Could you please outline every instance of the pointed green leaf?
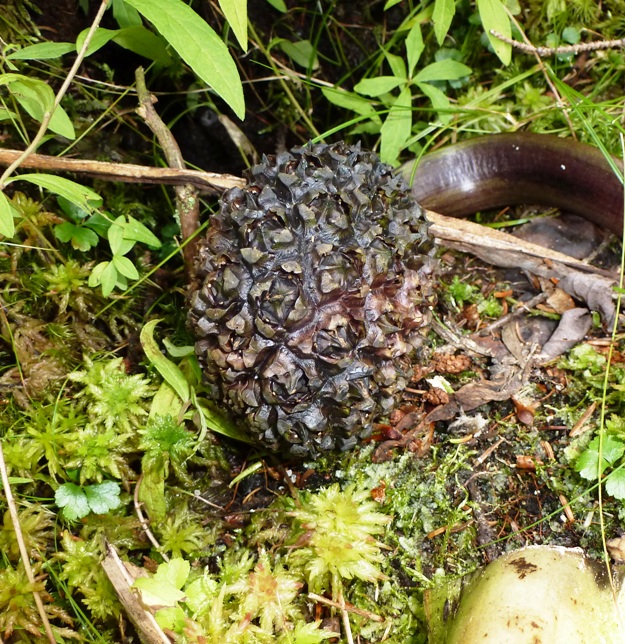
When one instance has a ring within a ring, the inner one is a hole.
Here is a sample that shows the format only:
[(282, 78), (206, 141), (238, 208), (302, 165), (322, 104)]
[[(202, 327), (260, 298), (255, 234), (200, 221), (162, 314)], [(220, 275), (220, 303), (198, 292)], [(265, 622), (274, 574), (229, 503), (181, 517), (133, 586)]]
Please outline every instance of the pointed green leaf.
[(459, 62), (449, 58), (431, 63), (421, 70), (414, 78), (414, 82), (424, 82), (454, 80), (470, 75), (472, 71), (469, 67)]
[(284, 0), (267, 0), (268, 3), (274, 8), (282, 13), (286, 13), (288, 10)]
[(184, 403), (190, 399), (190, 389), (188, 383), (179, 367), (163, 355), (153, 337), (154, 329), (160, 320), (156, 319), (145, 324), (140, 334), (140, 340), (147, 358), (163, 378), (176, 392)]
[(477, 4), (483, 27), (496, 54), (504, 65), (510, 64), (511, 58), (511, 45), (507, 44), (495, 37), (490, 32), (493, 30), (509, 38), (511, 37), (511, 29), (510, 20), (503, 4), (501, 0), (477, 0)]
[(51, 118), (48, 126), (50, 130), (70, 140), (74, 140), (76, 137), (74, 127), (69, 117), (63, 108), (59, 105), (55, 110)]
[(118, 32), (112, 39), (116, 44), (132, 52), (156, 62), (164, 66), (168, 66), (172, 64), (173, 60), (167, 49), (167, 41), (162, 37), (157, 35), (140, 25), (123, 29)]
[(369, 100), (365, 99), (358, 95), (338, 88), (334, 88), (322, 87), (321, 90), (324, 96), (329, 102), (342, 108), (351, 110), (358, 114), (375, 118), (377, 115)]
[(456, 11), (456, 7), (455, 0), (436, 0), (432, 16), (432, 20), (434, 24), (434, 29), (436, 38), (439, 45), (442, 45), (450, 26)]
[(110, 262), (107, 261), (98, 263), (92, 270), (88, 280), (88, 287), (94, 288), (100, 285), (103, 274)]
[(153, 524), (157, 524), (165, 520), (167, 512), (167, 505), (164, 492), (165, 484), (165, 471), (164, 456), (162, 452), (143, 454), (141, 469), (143, 477), (139, 493), (139, 501), (144, 504), (149, 517)]
[(153, 24), (159, 32), (197, 75), (227, 102), (240, 119), (245, 117), (245, 106), (242, 86), (236, 66), (225, 45), (214, 31), (200, 16), (181, 0), (125, 0)]
[(368, 96), (379, 96), (389, 92), (405, 83), (404, 79), (393, 76), (379, 76), (379, 77), (362, 80), (354, 86), (354, 90), (360, 94)]
[(0, 191), (0, 234), (7, 238), (12, 238), (15, 233), (15, 227), (13, 218), (19, 214), (18, 212), (7, 197), (4, 192)]
[(417, 21), (411, 29), (407, 36), (405, 41), (408, 63), (408, 75), (412, 77), (416, 66), (424, 49), (424, 45), (420, 25)]
[(410, 136), (412, 125), (412, 109), (411, 92), (409, 87), (405, 87), (391, 107), (387, 118), (381, 128), (381, 140), (380, 157), (383, 162), (392, 164), (396, 163), (400, 152)]
[(25, 47), (6, 56), (10, 60), (40, 60), (55, 59), (60, 57), (75, 50), (75, 46), (73, 43), (53, 42), (45, 42)]
[(127, 218), (127, 222), (124, 228), (124, 238), (130, 240), (136, 241), (147, 245), (153, 248), (160, 248), (161, 244), (160, 240), (144, 225), (136, 219), (129, 215)]
[(142, 20), (140, 14), (123, 0), (113, 0), (112, 7), (113, 15), (120, 28), (125, 29), (123, 28), (138, 26), (142, 25)]
[(230, 25), (234, 33), (237, 40), (243, 51), (247, 51), (247, 29), (248, 25), (247, 12), (247, 0), (219, 0), (219, 4), (223, 12), (226, 19)]
[[(54, 94), (51, 88), (44, 82), (37, 79), (31, 79), (24, 77), (20, 77), (6, 83), (9, 90), (20, 105), (35, 120), (42, 121), (45, 112), (52, 109), (54, 102)], [(5, 77), (11, 76), (8, 73)]]
[(444, 123), (449, 123), (453, 116), (453, 115), (449, 101), (445, 93), (433, 85), (428, 83), (417, 83), (418, 88), (430, 99), (431, 103), (439, 118)]
[(139, 279), (139, 274), (136, 268), (129, 258), (122, 255), (113, 255), (112, 262), (118, 272), (119, 273), (129, 279), (134, 280)]
[(118, 275), (117, 271), (112, 262), (107, 262), (106, 266), (102, 272), (100, 280), (103, 296), (108, 297), (118, 283)]
[[(113, 30), (102, 28), (98, 28), (93, 34), (85, 55), (89, 56), (96, 52), (114, 38), (121, 30)], [(87, 28), (78, 35), (76, 42), (76, 52), (80, 51), (84, 43), (86, 37), (90, 30)]]
[(317, 57), (315, 48), (309, 40), (302, 40), (295, 42), (291, 42), (283, 39), (280, 43), (280, 47), (296, 64), (305, 69), (310, 69), (315, 70), (319, 68), (319, 63)]
[(19, 180), (23, 180), (41, 187), (57, 195), (60, 195), (84, 210), (92, 211), (101, 205), (103, 199), (95, 192), (87, 187), (65, 178), (47, 174), (24, 174), (11, 177), (7, 180), (7, 184)]
[(400, 56), (394, 55), (395, 54), (386, 53), (385, 56), (388, 62), (394, 76), (404, 80), (408, 79), (407, 78), (406, 68), (404, 59)]
[(130, 251), (134, 247), (135, 243), (133, 240), (130, 240), (125, 237), (126, 223), (124, 216), (119, 216), (108, 229), (107, 236), (113, 255), (124, 255)]

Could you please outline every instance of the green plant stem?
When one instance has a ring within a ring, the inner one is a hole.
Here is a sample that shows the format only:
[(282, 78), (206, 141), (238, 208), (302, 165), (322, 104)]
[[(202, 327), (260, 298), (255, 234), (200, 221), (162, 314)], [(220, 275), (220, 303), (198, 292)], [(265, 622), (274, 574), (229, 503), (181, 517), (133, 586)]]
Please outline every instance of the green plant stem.
[(299, 104), (289, 87), (282, 74), (280, 74), (278, 69), (269, 52), (262, 43), (252, 24), (250, 22), (249, 27), (251, 33), (254, 38), (256, 45), (259, 49), (266, 57), (282, 88), (292, 103), (295, 109), (300, 115), (302, 119), (306, 124), (311, 134), (320, 141), (322, 138), (320, 134), (309, 117)]
[(56, 640), (47, 617), (43, 603), (39, 594), (34, 588), (35, 580), (30, 564), (29, 557), (19, 523), (19, 518), (14, 498), (11, 489), (2, 446), (0, 441), (0, 474), (11, 520), (15, 533), (16, 539), (24, 569), (29, 582), (33, 587), (32, 594), (44, 628), (47, 638), (51, 644), (55, 644)]
[(51, 110), (45, 112), (40, 126), (35, 136), (30, 144), (18, 158), (6, 169), (0, 178), (0, 191), (5, 187), (6, 181), (28, 156), (35, 151), (43, 138), (54, 113), (68, 89), (85, 57), (88, 48), (93, 36), (97, 30), (110, 1), (111, 0), (103, 0), (74, 63), (57, 94)]

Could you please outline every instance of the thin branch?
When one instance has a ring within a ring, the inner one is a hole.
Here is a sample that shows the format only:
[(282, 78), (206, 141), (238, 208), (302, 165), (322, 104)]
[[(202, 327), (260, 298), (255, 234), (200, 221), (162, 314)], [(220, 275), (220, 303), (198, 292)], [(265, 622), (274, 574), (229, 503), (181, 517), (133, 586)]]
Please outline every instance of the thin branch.
[(103, 0), (96, 16), (86, 36), (83, 44), (74, 63), (57, 94), (51, 109), (45, 112), (38, 131), (30, 144), (21, 154), (5, 171), (0, 178), (0, 190), (4, 188), (6, 181), (15, 170), (22, 164), (25, 159), (37, 149), (47, 130), (52, 117), (54, 113), (68, 89), (84, 59), (90, 43), (101, 21), (105, 11), (109, 3), (109, 0)]
[[(136, 111), (144, 120), (156, 137), (163, 150), (167, 163), (171, 168), (186, 169), (186, 165), (177, 142), (154, 108), (156, 98), (147, 91), (143, 70), (140, 66), (135, 73), (136, 85), (140, 106)], [(183, 241), (191, 240), (183, 248), (183, 255), (186, 272), (188, 277), (192, 277), (196, 245), (197, 241), (192, 237), (199, 226), (199, 202), (197, 190), (191, 183), (176, 186), (176, 205)]]
[[(220, 194), (224, 191), (233, 187), (241, 187), (246, 183), (242, 178), (231, 175), (185, 169), (169, 168), (160, 168), (135, 164), (129, 164), (65, 158), (39, 154), (32, 154), (21, 163), (21, 167), (40, 170), (70, 172), (112, 181), (117, 181), (129, 183), (140, 183), (177, 186), (187, 184), (191, 184), (203, 193)], [(23, 151), (0, 148), (0, 166), (9, 165), (22, 155)]]
[(532, 55), (536, 55), (543, 58), (557, 55), (570, 54), (568, 53), (576, 54), (584, 52), (612, 49), (625, 47), (625, 38), (620, 39), (596, 41), (571, 45), (555, 47), (551, 47), (535, 46), (530, 43), (519, 42), (504, 35), (495, 30), (490, 30), (491, 35), (520, 51)]
[(0, 443), (0, 474), (5, 493), (6, 500), (11, 520), (15, 533), (16, 539), (24, 569), (29, 582), (33, 587), (32, 593), (44, 628), (48, 639), (51, 644), (55, 644), (56, 640), (53, 633), (42, 601), (39, 593), (34, 588), (35, 580), (32, 569), (30, 565), (30, 560), (21, 529), (17, 509), (10, 485), (8, 474), (1, 442)]

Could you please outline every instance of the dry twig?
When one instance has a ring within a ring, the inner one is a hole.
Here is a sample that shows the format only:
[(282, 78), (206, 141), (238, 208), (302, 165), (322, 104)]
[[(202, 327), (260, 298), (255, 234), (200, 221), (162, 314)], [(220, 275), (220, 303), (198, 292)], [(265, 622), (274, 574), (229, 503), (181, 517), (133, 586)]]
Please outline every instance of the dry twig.
[(524, 53), (538, 56), (542, 58), (570, 53), (575, 54), (586, 52), (625, 47), (625, 38), (620, 39), (596, 41), (556, 47), (551, 47), (535, 46), (528, 42), (520, 42), (507, 37), (495, 30), (490, 30), (491, 35)]
[[(0, 443), (0, 473), (10, 517), (15, 533), (17, 543), (26, 575), (30, 584), (35, 585), (35, 580), (31, 566), (29, 556), (21, 529), (17, 509), (10, 485), (8, 474), (1, 442)], [(33, 589), (33, 596), (48, 639), (51, 644), (55, 644), (56, 640), (53, 633), (39, 593)]]

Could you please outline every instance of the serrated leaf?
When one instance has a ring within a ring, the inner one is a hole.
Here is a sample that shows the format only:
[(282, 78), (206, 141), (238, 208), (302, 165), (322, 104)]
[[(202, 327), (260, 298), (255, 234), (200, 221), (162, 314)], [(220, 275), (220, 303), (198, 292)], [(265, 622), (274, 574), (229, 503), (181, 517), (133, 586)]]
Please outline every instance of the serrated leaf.
[(491, 30), (496, 31), (507, 38), (511, 38), (511, 28), (510, 21), (504, 6), (501, 0), (477, 0), (477, 5), (484, 30), (494, 51), (504, 65), (509, 65), (511, 60), (511, 46), (492, 35)]
[(124, 227), (124, 239), (132, 240), (143, 243), (153, 248), (160, 248), (161, 244), (160, 240), (143, 224), (131, 216), (127, 216), (127, 222)]
[(605, 488), (606, 492), (615, 498), (621, 500), (625, 499), (625, 469), (621, 468), (614, 471), (609, 474), (605, 481)]
[(181, 0), (125, 0), (148, 20), (149, 20), (185, 62), (192, 68), (194, 72), (225, 100), (239, 118), (243, 119), (245, 115), (245, 105), (242, 86), (236, 66), (226, 46), (212, 28), (194, 11)]
[(387, 118), (381, 128), (381, 140), (380, 157), (383, 162), (391, 164), (395, 164), (402, 148), (410, 136), (412, 124), (412, 109), (411, 92), (409, 87), (405, 87), (400, 94), (391, 107)]
[(155, 614), (155, 620), (162, 629), (167, 629), (174, 633), (182, 633), (189, 621), (189, 619), (183, 609), (179, 606), (173, 606), (160, 609)]
[[(604, 437), (601, 452), (602, 458), (610, 465), (614, 464), (618, 460), (619, 460), (625, 451), (625, 446), (621, 440), (613, 436), (608, 435)], [(598, 437), (592, 440), (590, 445), (596, 444), (593, 446), (599, 451), (599, 440)]]
[(441, 46), (447, 34), (456, 11), (456, 7), (455, 0), (436, 0), (432, 16), (432, 20), (434, 24), (434, 30), (437, 41)]
[(72, 43), (56, 42), (45, 42), (25, 47), (6, 56), (7, 60), (43, 60), (60, 58), (62, 55), (75, 51), (75, 45)]
[(248, 25), (247, 10), (247, 0), (219, 0), (219, 4), (223, 12), (226, 19), (230, 25), (234, 33), (237, 40), (243, 51), (247, 51), (247, 29)]
[(176, 588), (172, 585), (152, 578), (139, 578), (134, 582), (133, 587), (140, 590), (142, 603), (152, 607), (174, 606), (185, 597), (184, 593)]
[(176, 392), (184, 403), (190, 399), (190, 389), (188, 383), (179, 367), (163, 355), (155, 341), (153, 335), (155, 327), (161, 321), (157, 319), (149, 322), (145, 324), (140, 334), (140, 340), (147, 358), (163, 378)]
[(11, 177), (7, 180), (7, 184), (19, 180), (23, 180), (46, 189), (55, 194), (60, 195), (84, 210), (92, 211), (102, 203), (102, 198), (95, 192), (87, 187), (65, 178), (47, 174), (24, 174)]
[(55, 237), (62, 242), (66, 243), (70, 241), (79, 227), (74, 224), (70, 222), (65, 222), (55, 226), (54, 231)]
[(419, 60), (424, 49), (424, 44), (422, 36), (420, 24), (416, 22), (411, 29), (406, 37), (405, 44), (407, 54), (408, 66), (408, 76), (412, 76)]
[(57, 202), (62, 210), (70, 219), (76, 223), (80, 222), (88, 217), (90, 213), (73, 203), (61, 196), (57, 196)]
[(360, 94), (368, 96), (376, 97), (389, 92), (405, 83), (405, 79), (392, 76), (379, 76), (379, 77), (362, 80), (354, 86), (354, 90)]
[(122, 255), (113, 255), (112, 262), (119, 274), (120, 274), (131, 280), (135, 280), (139, 279), (139, 274), (136, 268), (129, 258)]
[(54, 233), (56, 238), (63, 242), (71, 242), (73, 248), (85, 252), (91, 248), (96, 246), (98, 242), (98, 237), (95, 232), (87, 228), (73, 224), (70, 222), (65, 222), (54, 227)]
[(599, 455), (597, 451), (593, 449), (588, 449), (580, 455), (575, 464), (575, 470), (579, 472), (580, 476), (585, 479), (592, 481), (598, 478)]
[(140, 589), (143, 602), (149, 606), (155, 607), (164, 606), (174, 606), (185, 597), (184, 593), (180, 590), (188, 577), (190, 569), (190, 563), (180, 558), (175, 558), (170, 561), (159, 565), (159, 566), (153, 578), (139, 578), (134, 582), (133, 587)]
[(2, 190), (0, 193), (0, 234), (7, 238), (12, 238), (15, 233), (14, 216), (18, 216), (18, 212)]
[(168, 563), (160, 564), (154, 578), (160, 581), (165, 581), (170, 584), (179, 589), (182, 588), (189, 575), (190, 569), (190, 564), (188, 561), (181, 558), (173, 558)]
[(94, 514), (107, 514), (110, 510), (118, 508), (121, 504), (120, 495), (120, 488), (119, 484), (113, 481), (105, 481), (98, 484), (85, 486), (83, 489), (90, 509)]
[(55, 502), (62, 510), (63, 515), (69, 520), (72, 521), (82, 518), (88, 515), (90, 511), (86, 496), (83, 489), (79, 486), (71, 482), (67, 482), (58, 487), (55, 493)]
[(457, 61), (450, 59), (445, 59), (429, 64), (424, 68), (415, 76), (414, 81), (420, 83), (425, 82), (455, 80), (467, 76), (473, 71), (469, 67)]
[(134, 53), (154, 61), (163, 66), (168, 66), (172, 64), (173, 60), (167, 49), (167, 41), (161, 36), (155, 34), (143, 26), (139, 25), (122, 29), (112, 39), (116, 44)]
[(84, 224), (96, 232), (101, 238), (107, 238), (108, 229), (110, 228), (111, 224), (110, 219), (104, 216), (100, 213), (96, 212), (88, 218), (88, 219)]

